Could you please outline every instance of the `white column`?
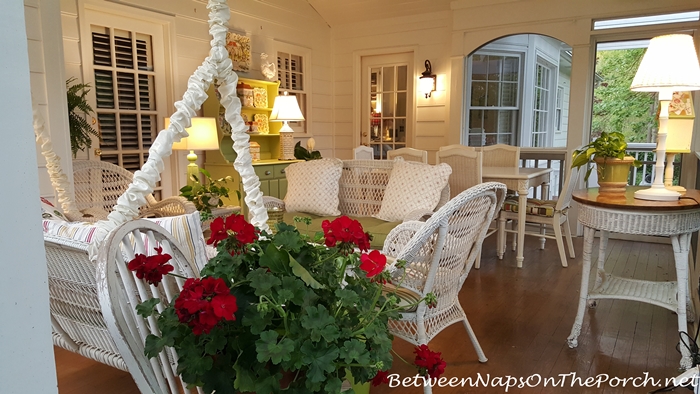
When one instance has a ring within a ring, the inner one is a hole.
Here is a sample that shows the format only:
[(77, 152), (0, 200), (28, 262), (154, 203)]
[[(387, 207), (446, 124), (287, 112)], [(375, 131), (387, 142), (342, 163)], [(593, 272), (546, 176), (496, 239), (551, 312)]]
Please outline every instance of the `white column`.
[(2, 122), (2, 152), (0, 156), (0, 167), (3, 171), (3, 191), (0, 195), (0, 204), (3, 208), (0, 236), (0, 309), (0, 354), (3, 361), (0, 370), (1, 392), (6, 393), (57, 393), (57, 384), (53, 354), (49, 313), (47, 275), (40, 217), (37, 163), (33, 134), (27, 42), (24, 13), (24, 2), (20, 0), (5, 0), (0, 13), (0, 111)]

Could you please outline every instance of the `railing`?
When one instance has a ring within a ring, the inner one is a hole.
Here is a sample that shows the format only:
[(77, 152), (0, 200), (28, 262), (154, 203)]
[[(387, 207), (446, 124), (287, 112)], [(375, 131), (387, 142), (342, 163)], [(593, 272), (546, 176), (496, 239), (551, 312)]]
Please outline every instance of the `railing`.
[[(654, 151), (656, 147), (656, 143), (628, 143), (628, 154), (642, 163), (642, 167), (632, 167), (628, 183), (635, 186), (640, 185), (644, 186), (653, 184), (655, 176), (654, 166), (656, 161), (656, 154)], [(680, 156), (676, 155), (673, 163), (674, 185), (678, 185), (678, 181), (681, 171), (681, 165)]]

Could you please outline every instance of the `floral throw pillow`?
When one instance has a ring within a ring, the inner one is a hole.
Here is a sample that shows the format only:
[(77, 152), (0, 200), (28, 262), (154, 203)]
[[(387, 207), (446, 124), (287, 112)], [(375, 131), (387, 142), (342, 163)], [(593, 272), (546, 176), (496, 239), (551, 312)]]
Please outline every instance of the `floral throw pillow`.
[(41, 198), (41, 211), (42, 219), (50, 220), (67, 221), (67, 220), (63, 213), (61, 209), (55, 206), (48, 200), (42, 197)]
[(285, 170), (288, 186), (287, 194), (284, 199), (286, 212), (303, 212), (323, 216), (339, 216), (339, 182), (342, 171), (342, 161), (338, 159), (327, 159), (313, 160), (291, 164)]
[(403, 221), (407, 214), (415, 210), (434, 210), (439, 202), (442, 191), (446, 186), (452, 170), (448, 164), (431, 165), (421, 163), (396, 160), (388, 181), (383, 198), (381, 208), (375, 217), (390, 222)]

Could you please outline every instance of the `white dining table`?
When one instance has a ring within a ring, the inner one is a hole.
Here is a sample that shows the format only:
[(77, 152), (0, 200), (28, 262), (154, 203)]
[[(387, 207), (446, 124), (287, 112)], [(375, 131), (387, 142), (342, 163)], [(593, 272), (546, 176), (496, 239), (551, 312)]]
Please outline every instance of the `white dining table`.
[[(543, 196), (548, 195), (548, 187), (550, 180), (550, 174), (553, 168), (526, 168), (504, 167), (482, 167), (482, 179), (485, 183), (491, 181), (504, 183), (508, 189), (514, 190), (518, 193), (519, 199), (519, 207), (526, 207), (529, 188), (532, 187), (543, 186)], [(517, 248), (516, 262), (518, 267), (522, 269), (526, 221), (526, 209), (518, 209)], [(499, 242), (498, 252), (500, 260), (503, 256), (502, 249)]]

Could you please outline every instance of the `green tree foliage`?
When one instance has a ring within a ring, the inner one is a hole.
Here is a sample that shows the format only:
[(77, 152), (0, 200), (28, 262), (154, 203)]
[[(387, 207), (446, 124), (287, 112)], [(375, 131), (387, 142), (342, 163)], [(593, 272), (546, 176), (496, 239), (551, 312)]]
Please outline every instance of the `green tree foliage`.
[(99, 137), (98, 133), (87, 120), (85, 116), (91, 116), (94, 112), (87, 100), (86, 96), (89, 92), (90, 84), (79, 83), (71, 85), (76, 79), (72, 78), (66, 81), (68, 110), (69, 116), (69, 127), (71, 143), (71, 149), (74, 157), (79, 150), (91, 147), (91, 135)]
[(592, 139), (600, 136), (602, 132), (619, 132), (625, 135), (627, 142), (646, 142), (653, 141), (652, 135), (656, 130), (656, 96), (648, 92), (634, 92), (630, 90), (630, 86), (646, 49), (634, 49), (599, 51), (597, 57), (596, 74), (603, 80), (595, 87), (594, 94), (592, 129)]

